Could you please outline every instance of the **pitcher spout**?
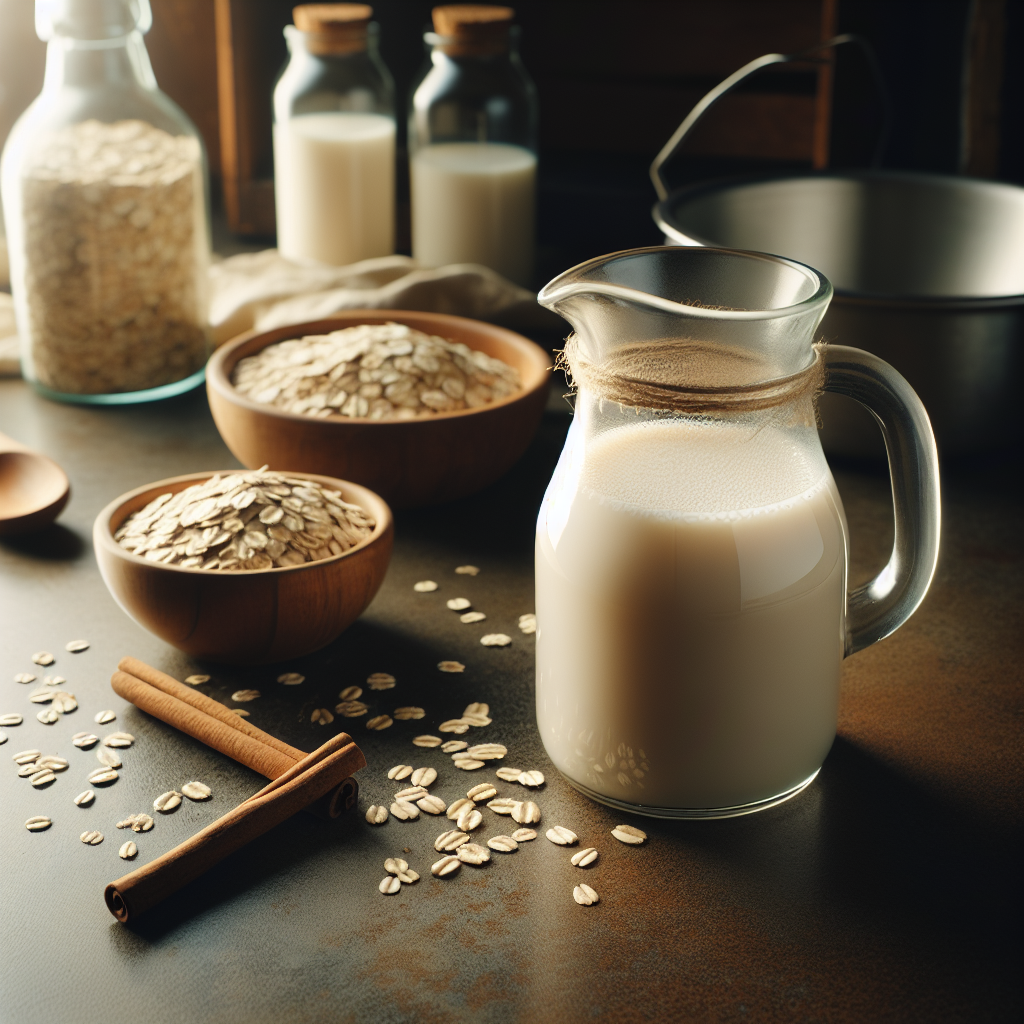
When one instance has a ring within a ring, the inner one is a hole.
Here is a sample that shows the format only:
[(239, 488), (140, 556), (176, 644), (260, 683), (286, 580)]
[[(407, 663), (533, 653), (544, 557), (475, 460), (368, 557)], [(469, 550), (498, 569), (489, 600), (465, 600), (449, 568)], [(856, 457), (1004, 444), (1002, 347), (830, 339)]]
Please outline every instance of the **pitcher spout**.
[(695, 386), (716, 386), (715, 370), (702, 371), (700, 354), (716, 349), (734, 353), (746, 367), (744, 380), (729, 380), (729, 385), (761, 383), (800, 372), (812, 363), (814, 334), (832, 298), (832, 286), (819, 272), (795, 261), (760, 253), (704, 247), (648, 247), (602, 256), (572, 268), (548, 283), (537, 296), (540, 304), (559, 314), (573, 326), (575, 341), (587, 359), (596, 364), (606, 362), (621, 347), (672, 342), (673, 360), (686, 359), (687, 350), (694, 356), (687, 369)]

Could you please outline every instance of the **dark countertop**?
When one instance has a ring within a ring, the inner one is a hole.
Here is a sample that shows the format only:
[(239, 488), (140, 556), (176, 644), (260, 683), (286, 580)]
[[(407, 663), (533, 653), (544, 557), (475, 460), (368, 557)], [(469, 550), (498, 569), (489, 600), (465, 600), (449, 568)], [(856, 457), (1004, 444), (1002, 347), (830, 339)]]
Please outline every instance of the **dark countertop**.
[[(382, 669), (399, 677), (395, 690), (369, 694), (374, 708), (421, 704), (428, 716), (375, 734), (349, 723), (367, 755), (360, 806), (390, 798), (385, 769), (399, 762), (443, 767), (448, 756), (408, 742), (475, 700), (490, 702), (494, 724), (476, 736), (507, 743), (510, 763), (546, 772), (539, 840), (445, 881), (429, 877), (437, 819), (370, 828), (359, 813), (329, 824), (301, 814), (231, 858), (132, 927), (117, 925), (102, 903), (103, 886), (126, 871), (114, 822), (192, 777), (212, 785), (213, 801), (184, 806), (137, 839), (141, 863), (173, 846), (259, 788), (264, 780), (122, 702), (108, 687), (117, 659), (131, 653), (181, 678), (199, 668), (130, 621), (108, 597), (89, 542), (93, 517), (115, 495), (151, 480), (235, 464), (218, 438), (201, 392), (153, 406), (92, 409), (48, 403), (18, 381), (1, 381), (0, 429), (56, 458), (72, 477), (72, 499), (58, 526), (37, 539), (0, 544), (0, 711), (25, 715), (0, 750), (0, 1021), (9, 1024), (140, 1022), (540, 1021), (1008, 1021), (1021, 1019), (1019, 861), (1022, 829), (1021, 647), (1024, 580), (1018, 463), (993, 461), (945, 477), (943, 558), (923, 608), (896, 634), (845, 664), (838, 738), (816, 782), (788, 804), (749, 817), (696, 824), (631, 819), (650, 834), (644, 847), (624, 847), (607, 834), (624, 816), (589, 802), (556, 776), (541, 748), (532, 713), (533, 639), (516, 630), (517, 615), (533, 609), (533, 521), (569, 419), (551, 411), (526, 457), (505, 479), (474, 498), (447, 507), (398, 515), (394, 561), (383, 589), (363, 617), (333, 647), (289, 666), (307, 674), (302, 687), (284, 688), (272, 681), (283, 668), (211, 671), (208, 694), (227, 703), (239, 685), (262, 689), (250, 721), (297, 746), (312, 750), (343, 724), (310, 725), (310, 709), (336, 703), (338, 690)], [(855, 580), (881, 565), (891, 541), (888, 481), (882, 474), (837, 472), (851, 527)], [(71, 803), (97, 760), (69, 740), (107, 706), (138, 742), (124, 753), (122, 777), (85, 810)], [(39, 648), (51, 650), (81, 707), (51, 727), (37, 723), (27, 688), (12, 681)], [(602, 857), (584, 878), (602, 895), (597, 907), (577, 907), (570, 891), (584, 876), (542, 832), (556, 822), (570, 827)], [(10, 755), (30, 746), (66, 756), (72, 767), (44, 792), (15, 777)], [(378, 894), (383, 860), (403, 851), (422, 881), (392, 897)], [(443, 769), (434, 790), (449, 801), (494, 772)], [(461, 625), (443, 601), (461, 594), (488, 613), (487, 628)], [(484, 649), (476, 639), (490, 629), (514, 636), (509, 649)], [(466, 662), (465, 676), (440, 675), (433, 666), (444, 657)], [(43, 812), (55, 821), (50, 831), (31, 835), (22, 822)], [(88, 848), (77, 837), (86, 828), (105, 832), (104, 844)], [(411, 584), (426, 577), (442, 584), (436, 594), (416, 595)], [(66, 655), (63, 644), (80, 636), (92, 642), (85, 654)], [(483, 569), (476, 578), (453, 575), (467, 561)]]

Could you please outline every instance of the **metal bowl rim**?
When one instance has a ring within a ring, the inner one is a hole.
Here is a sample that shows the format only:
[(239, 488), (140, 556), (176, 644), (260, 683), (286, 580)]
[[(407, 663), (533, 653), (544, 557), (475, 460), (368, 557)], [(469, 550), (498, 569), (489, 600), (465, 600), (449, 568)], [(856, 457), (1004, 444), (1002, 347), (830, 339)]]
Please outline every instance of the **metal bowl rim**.
[[(960, 186), (981, 186), (987, 189), (1007, 189), (1024, 193), (1024, 188), (1010, 183), (977, 178), (910, 171), (840, 171), (836, 170), (799, 174), (787, 173), (733, 176), (682, 187), (675, 190), (652, 207), (652, 216), (657, 226), (666, 236), (676, 238), (676, 244), (687, 245), (681, 238), (689, 238), (700, 247), (721, 248), (720, 243), (695, 235), (685, 235), (673, 224), (668, 216), (674, 206), (682, 199), (728, 190), (737, 187), (782, 181), (817, 180), (829, 178), (857, 181), (870, 180), (889, 180)], [(835, 298), (849, 303), (929, 310), (986, 310), (1024, 305), (1024, 292), (999, 296), (949, 296), (937, 297), (856, 291), (833, 285)]]

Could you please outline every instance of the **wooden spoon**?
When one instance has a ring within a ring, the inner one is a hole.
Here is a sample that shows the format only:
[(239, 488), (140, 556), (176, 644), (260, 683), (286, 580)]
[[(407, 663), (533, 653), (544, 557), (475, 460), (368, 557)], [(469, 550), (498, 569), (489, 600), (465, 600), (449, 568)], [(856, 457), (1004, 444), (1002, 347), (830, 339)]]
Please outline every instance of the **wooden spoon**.
[(70, 483), (64, 471), (51, 459), (30, 449), (5, 435), (0, 434), (0, 536), (10, 536), (39, 530), (53, 522), (65, 506), (70, 495)]

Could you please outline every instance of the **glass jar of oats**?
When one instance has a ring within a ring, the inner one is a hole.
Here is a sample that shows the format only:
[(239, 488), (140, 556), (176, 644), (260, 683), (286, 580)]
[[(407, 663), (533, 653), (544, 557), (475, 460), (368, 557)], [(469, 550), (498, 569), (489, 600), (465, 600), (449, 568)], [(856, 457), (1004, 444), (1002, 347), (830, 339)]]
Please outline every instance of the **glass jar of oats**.
[(142, 37), (153, 21), (148, 0), (36, 0), (36, 31), (48, 44), (44, 89), (12, 129), (3, 153), (0, 176), (11, 263), (11, 285), (21, 343), (23, 375), (46, 396), (70, 401), (109, 404), (155, 400), (187, 390), (202, 382), (208, 350), (206, 279), (210, 247), (206, 161), (199, 134), (184, 113), (158, 89)]

